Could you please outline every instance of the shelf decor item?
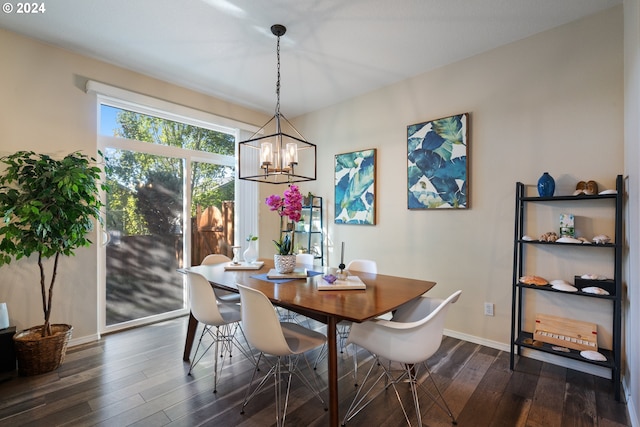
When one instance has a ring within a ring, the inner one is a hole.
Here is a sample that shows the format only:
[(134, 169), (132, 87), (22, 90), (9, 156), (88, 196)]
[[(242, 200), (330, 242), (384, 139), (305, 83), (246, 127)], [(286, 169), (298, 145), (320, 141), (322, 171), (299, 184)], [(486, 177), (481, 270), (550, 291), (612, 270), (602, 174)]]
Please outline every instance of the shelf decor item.
[(559, 225), (560, 236), (575, 237), (575, 229), (574, 225), (575, 221), (575, 218), (573, 214), (560, 214), (560, 227)]
[(407, 172), (408, 209), (464, 209), (469, 208), (469, 175), (468, 171), (469, 159), (468, 132), (469, 114), (465, 113), (407, 126), (407, 151), (408, 155)]
[[(107, 191), (107, 186), (100, 184), (101, 169), (95, 165), (96, 160), (78, 152), (71, 153), (62, 159), (55, 159), (45, 154), (40, 154), (30, 151), (20, 151), (0, 159), (5, 168), (0, 177), (0, 217), (4, 218), (0, 226), (0, 266), (37, 254), (44, 323), (17, 333), (14, 337), (19, 373), (23, 375), (37, 375), (57, 369), (63, 361), (72, 330), (71, 324), (50, 324), (54, 284), (61, 256), (73, 256), (75, 249), (93, 244), (87, 236), (94, 228), (94, 219), (102, 223), (100, 209), (103, 205), (99, 196), (100, 189)], [(45, 260), (53, 258), (52, 274), (46, 283)], [(97, 284), (83, 279), (89, 286)]]
[(2, 302), (1, 304), (0, 302), (0, 330), (8, 328), (10, 326), (8, 312), (6, 303)]
[(598, 350), (597, 337), (597, 324), (540, 313), (536, 313), (535, 322), (535, 328), (533, 336), (535, 340), (555, 345), (559, 345), (565, 347), (577, 350)]
[(295, 254), (293, 253), (296, 224), (301, 218), (302, 206), (302, 196), (297, 185), (290, 185), (288, 189), (284, 191), (283, 197), (276, 195), (272, 195), (267, 198), (265, 202), (269, 207), (271, 211), (276, 211), (283, 218), (288, 218), (288, 227), (284, 234), (279, 241), (274, 240), (274, 243), (279, 253), (274, 256), (275, 267), (278, 273), (288, 273), (292, 271), (295, 266)]
[(553, 197), (555, 190), (555, 180), (548, 172), (544, 172), (542, 176), (538, 179), (537, 186), (538, 192), (540, 197)]

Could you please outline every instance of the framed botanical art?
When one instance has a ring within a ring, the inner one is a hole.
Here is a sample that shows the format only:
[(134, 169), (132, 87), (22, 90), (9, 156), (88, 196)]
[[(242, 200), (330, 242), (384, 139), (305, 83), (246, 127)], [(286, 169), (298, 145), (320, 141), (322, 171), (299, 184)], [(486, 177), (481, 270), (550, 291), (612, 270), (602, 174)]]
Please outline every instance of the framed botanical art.
[(335, 224), (358, 224), (375, 225), (376, 191), (375, 179), (376, 173), (376, 148), (335, 155)]
[(469, 186), (468, 125), (469, 113), (456, 115), (407, 126), (408, 172), (408, 209), (464, 209), (469, 208)]

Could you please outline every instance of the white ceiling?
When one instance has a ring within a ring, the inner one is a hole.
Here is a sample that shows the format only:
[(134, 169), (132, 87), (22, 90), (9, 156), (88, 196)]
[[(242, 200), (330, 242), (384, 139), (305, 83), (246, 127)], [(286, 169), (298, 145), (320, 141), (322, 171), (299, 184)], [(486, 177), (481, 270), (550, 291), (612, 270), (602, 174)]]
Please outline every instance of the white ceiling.
[(276, 54), (276, 37), (269, 32), (272, 24), (284, 24), (288, 31), (281, 39), (281, 112), (289, 118), (324, 107), (592, 14), (622, 3), (622, 0), (55, 0), (43, 2), (47, 11), (39, 14), (0, 13), (0, 27), (148, 75), (268, 113), (275, 110)]

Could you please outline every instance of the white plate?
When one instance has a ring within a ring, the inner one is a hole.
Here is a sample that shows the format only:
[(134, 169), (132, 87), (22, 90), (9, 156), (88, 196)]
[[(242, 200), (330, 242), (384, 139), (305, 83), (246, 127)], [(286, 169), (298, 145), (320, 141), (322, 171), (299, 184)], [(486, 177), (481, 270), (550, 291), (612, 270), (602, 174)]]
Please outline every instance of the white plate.
[(617, 191), (615, 190), (604, 190), (600, 192), (597, 194), (602, 195), (617, 194)]
[(596, 351), (590, 350), (585, 350), (580, 352), (580, 355), (585, 358), (590, 360), (599, 361), (605, 361), (607, 360), (605, 356), (600, 353)]
[(604, 276), (593, 274), (585, 274), (581, 276), (582, 279), (589, 280), (606, 280), (608, 279)]
[(577, 288), (569, 284), (559, 283), (557, 284), (553, 284), (552, 287), (554, 289), (563, 291), (568, 292), (577, 292), (578, 290)]
[(580, 290), (583, 292), (601, 295), (609, 295), (609, 292), (601, 288), (597, 287), (586, 287)]
[(576, 243), (581, 244), (582, 242), (581, 240), (564, 236), (566, 237), (562, 237), (556, 240), (556, 243)]

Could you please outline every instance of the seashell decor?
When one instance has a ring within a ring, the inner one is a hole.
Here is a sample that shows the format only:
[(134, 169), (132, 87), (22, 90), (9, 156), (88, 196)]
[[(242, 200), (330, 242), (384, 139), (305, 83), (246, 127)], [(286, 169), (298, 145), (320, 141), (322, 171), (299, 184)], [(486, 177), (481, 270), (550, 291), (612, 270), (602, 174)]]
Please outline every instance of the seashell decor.
[(550, 242), (554, 242), (560, 237), (554, 232), (549, 232), (542, 234), (539, 239), (541, 241)]
[(592, 241), (597, 244), (605, 244), (610, 242), (611, 240), (611, 238), (609, 236), (602, 234), (593, 237)]
[(531, 275), (528, 275), (520, 277), (520, 282), (525, 284), (541, 286), (547, 285), (549, 282), (545, 279), (539, 276)]

